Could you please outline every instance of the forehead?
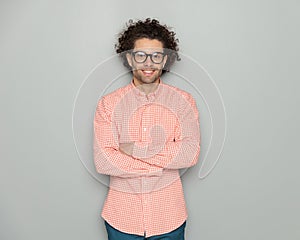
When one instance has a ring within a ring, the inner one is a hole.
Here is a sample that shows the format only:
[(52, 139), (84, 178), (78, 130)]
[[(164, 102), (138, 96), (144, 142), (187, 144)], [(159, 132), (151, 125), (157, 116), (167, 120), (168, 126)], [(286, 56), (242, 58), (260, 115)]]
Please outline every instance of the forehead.
[(163, 50), (163, 43), (160, 41), (155, 39), (141, 38), (136, 40), (134, 46), (134, 50), (142, 50), (146, 52), (160, 51)]

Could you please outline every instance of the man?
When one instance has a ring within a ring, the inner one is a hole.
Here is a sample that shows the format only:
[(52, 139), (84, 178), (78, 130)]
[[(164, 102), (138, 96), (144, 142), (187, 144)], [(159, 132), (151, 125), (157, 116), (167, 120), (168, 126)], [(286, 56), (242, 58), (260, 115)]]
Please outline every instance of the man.
[(179, 169), (191, 167), (197, 163), (200, 150), (200, 138), (198, 113), (195, 101), (190, 94), (173, 86), (164, 84), (160, 77), (168, 71), (175, 60), (179, 60), (177, 41), (175, 33), (169, 30), (167, 26), (160, 24), (157, 20), (147, 18), (146, 20), (134, 22), (130, 21), (126, 29), (120, 35), (116, 50), (120, 55), (125, 66), (129, 68), (133, 76), (131, 83), (101, 98), (98, 103), (94, 120), (94, 160), (97, 171), (103, 174), (110, 175), (110, 188), (101, 215), (104, 218), (109, 240), (144, 239), (154, 240), (163, 239), (183, 240), (187, 214), (180, 176)]

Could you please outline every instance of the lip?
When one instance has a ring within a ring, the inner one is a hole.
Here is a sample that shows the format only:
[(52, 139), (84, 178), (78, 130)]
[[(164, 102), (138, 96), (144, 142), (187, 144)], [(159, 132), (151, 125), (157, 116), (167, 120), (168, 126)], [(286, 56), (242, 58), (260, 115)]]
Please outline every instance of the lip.
[(148, 76), (152, 76), (154, 74), (155, 70), (153, 69), (144, 69), (140, 70), (142, 71), (144, 75)]

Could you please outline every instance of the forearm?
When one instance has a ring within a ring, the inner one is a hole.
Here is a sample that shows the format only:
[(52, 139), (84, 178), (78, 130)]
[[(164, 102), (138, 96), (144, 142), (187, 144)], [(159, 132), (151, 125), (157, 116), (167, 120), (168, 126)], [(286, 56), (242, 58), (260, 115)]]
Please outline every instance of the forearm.
[(156, 147), (157, 148), (151, 148), (151, 144), (149, 145), (145, 144), (141, 149), (141, 143), (135, 145), (132, 156), (139, 159), (146, 163), (157, 166), (158, 167), (170, 169), (178, 169), (190, 167), (197, 163), (200, 151), (200, 147), (199, 142), (195, 141), (183, 140), (184, 141), (170, 142), (166, 143), (160, 150)]
[(157, 176), (162, 174), (162, 168), (146, 162), (139, 159), (136, 159), (125, 154), (116, 149), (109, 147), (100, 148), (95, 141), (94, 148), (94, 161), (97, 172), (102, 174), (127, 178), (129, 177), (148, 176), (153, 175)]
[(170, 135), (166, 141), (165, 133), (163, 129), (157, 133), (159, 131), (154, 131), (156, 134), (152, 134), (151, 137), (152, 141), (148, 143), (149, 142), (135, 142), (133, 146), (132, 156), (145, 162), (159, 167), (173, 169), (177, 169), (191, 167), (197, 163), (200, 152), (200, 132), (198, 119), (196, 114), (196, 117), (183, 121), (177, 130), (172, 142)]

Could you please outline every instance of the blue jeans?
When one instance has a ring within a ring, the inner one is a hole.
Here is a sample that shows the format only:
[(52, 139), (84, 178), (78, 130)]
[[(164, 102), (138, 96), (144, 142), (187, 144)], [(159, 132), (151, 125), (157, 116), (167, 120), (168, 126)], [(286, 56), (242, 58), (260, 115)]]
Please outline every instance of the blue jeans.
[(178, 228), (168, 233), (160, 235), (153, 236), (146, 238), (143, 236), (131, 234), (128, 234), (120, 231), (114, 228), (105, 221), (105, 225), (107, 232), (108, 236), (108, 240), (184, 240), (184, 232), (185, 230), (186, 222), (185, 222)]

